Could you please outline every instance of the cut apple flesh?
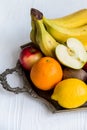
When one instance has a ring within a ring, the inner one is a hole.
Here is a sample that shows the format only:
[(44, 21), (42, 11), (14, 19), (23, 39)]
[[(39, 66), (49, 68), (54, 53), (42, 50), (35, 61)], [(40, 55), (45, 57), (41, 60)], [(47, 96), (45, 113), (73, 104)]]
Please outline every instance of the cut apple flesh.
[(55, 52), (58, 59), (62, 64), (68, 67), (75, 69), (81, 69), (87, 61), (87, 53), (84, 46), (83, 45), (80, 41), (74, 38), (69, 38), (68, 40), (67, 38), (66, 46), (62, 44), (59, 44), (56, 48)]

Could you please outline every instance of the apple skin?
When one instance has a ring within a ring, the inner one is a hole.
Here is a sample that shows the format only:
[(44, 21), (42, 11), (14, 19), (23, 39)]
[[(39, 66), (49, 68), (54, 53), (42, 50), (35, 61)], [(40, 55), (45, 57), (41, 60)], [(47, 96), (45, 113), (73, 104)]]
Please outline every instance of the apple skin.
[(87, 73), (87, 63), (83, 66), (83, 71), (84, 69)]
[(32, 46), (28, 46), (28, 47), (23, 48), (20, 54), (19, 59), (20, 62), (23, 68), (27, 70), (31, 70), (31, 69), (34, 63), (35, 64), (42, 56), (43, 58), (43, 55), (40, 50)]

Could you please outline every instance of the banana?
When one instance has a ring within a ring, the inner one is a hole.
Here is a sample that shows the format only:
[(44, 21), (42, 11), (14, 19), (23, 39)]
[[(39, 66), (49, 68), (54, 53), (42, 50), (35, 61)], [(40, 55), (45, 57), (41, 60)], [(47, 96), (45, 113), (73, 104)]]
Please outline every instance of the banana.
[(31, 12), (30, 16), (31, 14), (31, 27), (30, 36), (30, 40), (36, 45), (37, 45), (36, 42), (36, 30), (35, 19), (34, 14), (33, 16)]
[(30, 34), (30, 40), (34, 43), (36, 43), (36, 28), (34, 20), (31, 21), (31, 26), (32, 28)]
[(44, 55), (45, 54), (47, 56), (55, 57), (55, 50), (56, 46), (60, 43), (56, 42), (56, 41), (46, 30), (43, 24), (43, 20), (38, 20), (34, 21), (36, 22), (37, 33), (36, 34), (36, 41), (40, 48)]
[(67, 28), (76, 28), (81, 26), (87, 24), (87, 9), (82, 9), (80, 10), (70, 14), (63, 17), (58, 18), (54, 19), (48, 19), (49, 21), (54, 23), (59, 26), (61, 26)]
[(55, 40), (62, 43), (66, 42), (67, 39), (71, 37), (76, 38), (82, 42), (86, 49), (87, 49), (87, 25), (86, 25), (76, 28), (71, 29), (62, 27), (57, 25), (56, 24), (51, 22), (45, 18), (44, 17), (43, 22), (45, 25), (47, 29), (47, 30), (50, 34), (51, 35), (55, 38)]
[(35, 23), (36, 25), (35, 19), (36, 21), (36, 17), (41, 17), (39, 18), (43, 17), (43, 15), (39, 10), (32, 8), (31, 9), (31, 13), (30, 11), (31, 19), (31, 28), (32, 26), (30, 33), (30, 39), (37, 47), (38, 45), (36, 42), (36, 33), (37, 31), (36, 27)]

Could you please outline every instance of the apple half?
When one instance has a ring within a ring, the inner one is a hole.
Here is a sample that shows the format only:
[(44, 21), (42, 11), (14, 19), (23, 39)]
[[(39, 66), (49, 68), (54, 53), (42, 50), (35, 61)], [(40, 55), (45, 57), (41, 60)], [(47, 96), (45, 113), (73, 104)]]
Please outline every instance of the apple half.
[(68, 40), (67, 38), (66, 45), (60, 44), (56, 47), (55, 51), (57, 59), (61, 62), (60, 63), (68, 67), (75, 69), (80, 69), (84, 66), (87, 61), (87, 53), (85, 47), (83, 45), (78, 39), (74, 38), (69, 38)]

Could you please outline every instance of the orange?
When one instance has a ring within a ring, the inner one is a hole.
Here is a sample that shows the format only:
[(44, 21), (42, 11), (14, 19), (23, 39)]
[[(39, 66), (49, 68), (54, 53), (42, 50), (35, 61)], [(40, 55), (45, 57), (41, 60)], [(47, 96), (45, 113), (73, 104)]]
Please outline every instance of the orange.
[(34, 64), (30, 72), (30, 78), (34, 85), (38, 88), (42, 90), (49, 90), (53, 88), (58, 82), (62, 80), (63, 73), (62, 68), (59, 62), (53, 58), (49, 57), (44, 57), (42, 58), (37, 62)]

